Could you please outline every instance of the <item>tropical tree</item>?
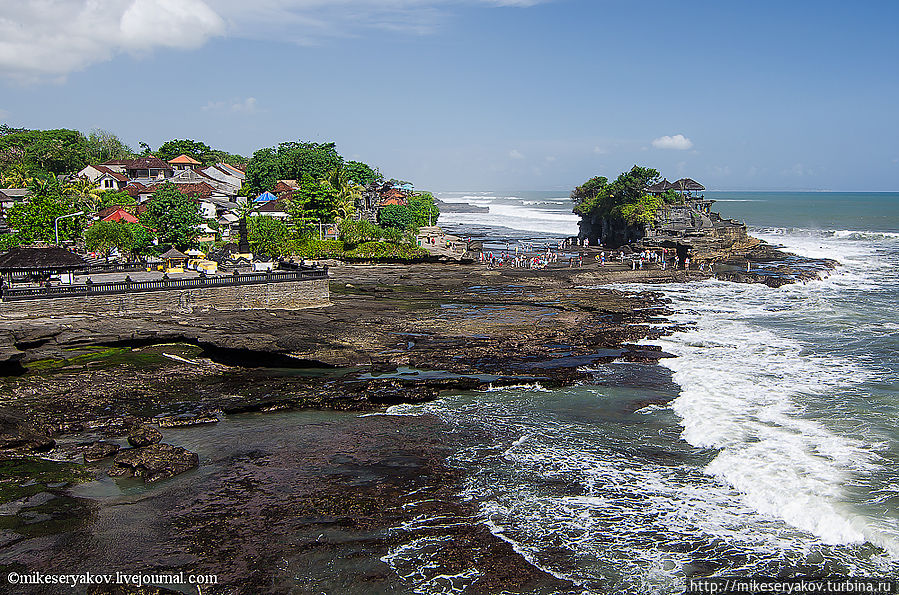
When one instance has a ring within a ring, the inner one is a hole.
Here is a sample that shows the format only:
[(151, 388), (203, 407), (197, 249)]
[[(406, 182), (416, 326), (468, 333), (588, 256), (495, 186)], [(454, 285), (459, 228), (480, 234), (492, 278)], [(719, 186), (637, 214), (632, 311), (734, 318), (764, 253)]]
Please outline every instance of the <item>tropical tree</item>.
[(96, 213), (100, 208), (100, 198), (102, 191), (92, 182), (86, 177), (82, 176), (68, 182), (62, 189), (72, 199), (76, 207), (87, 213)]
[(275, 147), (261, 149), (255, 152), (246, 167), (246, 182), (255, 194), (273, 189), (279, 179), (293, 179), (300, 180), (307, 174), (316, 180), (324, 178), (331, 170), (343, 163), (343, 158), (338, 154), (335, 143), (284, 142)]
[(252, 252), (256, 255), (280, 256), (289, 252), (289, 247), (291, 234), (287, 226), (283, 221), (267, 216), (255, 216), (248, 219), (248, 239)]
[(125, 206), (130, 207), (137, 204), (136, 199), (127, 193), (118, 191), (107, 190), (98, 194), (98, 200), (97, 209), (100, 210), (113, 206)]
[(372, 182), (383, 181), (383, 175), (377, 170), (364, 163), (356, 161), (347, 161), (344, 167), (347, 179), (354, 183), (362, 186), (366, 186)]
[(101, 129), (93, 129), (87, 136), (86, 140), (87, 148), (87, 152), (92, 163), (100, 163), (112, 160), (130, 158), (133, 153), (132, 149), (122, 141), (114, 133)]
[(8, 188), (28, 188), (34, 181), (34, 179), (23, 162), (18, 162), (5, 170), (2, 180), (3, 187)]
[(349, 217), (354, 212), (356, 200), (362, 197), (363, 187), (350, 181), (348, 172), (343, 164), (339, 164), (327, 173), (321, 182), (324, 187), (328, 188), (334, 192), (336, 196), (334, 202), (334, 219), (338, 222)]
[(215, 162), (215, 158), (212, 154), (212, 150), (210, 146), (202, 142), (188, 139), (181, 140), (175, 139), (163, 143), (156, 151), (156, 156), (166, 161), (173, 159), (183, 154), (193, 158), (208, 166)]
[(85, 230), (84, 239), (86, 248), (91, 251), (98, 251), (104, 254), (107, 261), (108, 261), (111, 251), (116, 248), (123, 248), (130, 245), (130, 232), (122, 225), (116, 222), (97, 221)]
[[(55, 241), (55, 222), (58, 217), (76, 212), (78, 210), (62, 189), (55, 177), (48, 177), (35, 180), (30, 187), (31, 193), (27, 202), (19, 203), (9, 210), (7, 218), (8, 224), (17, 231), (17, 236), (25, 243), (36, 242), (51, 243)], [(60, 238), (71, 240), (78, 238), (86, 221), (85, 217), (81, 216), (59, 220), (58, 227)]]
[(307, 173), (302, 179), (298, 190), (294, 192), (288, 203), (288, 212), (291, 224), (298, 229), (304, 229), (319, 223), (324, 224), (334, 222), (338, 215), (337, 200), (337, 193), (327, 184), (315, 180)]
[(195, 241), (198, 234), (198, 228), (202, 221), (199, 203), (195, 198), (186, 196), (180, 192), (174, 184), (167, 182), (158, 188), (147, 203), (147, 209), (141, 216), (141, 221), (148, 227), (155, 229), (160, 243), (175, 245), (179, 249), (189, 248)]

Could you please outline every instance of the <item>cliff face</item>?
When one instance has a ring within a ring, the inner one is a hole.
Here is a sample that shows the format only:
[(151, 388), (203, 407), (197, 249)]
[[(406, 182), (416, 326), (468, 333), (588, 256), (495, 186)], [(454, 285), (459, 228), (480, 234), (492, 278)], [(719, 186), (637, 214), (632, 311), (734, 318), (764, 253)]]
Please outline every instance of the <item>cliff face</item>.
[(609, 248), (617, 248), (641, 240), (645, 235), (645, 227), (638, 225), (631, 225), (619, 218), (595, 216), (591, 218), (582, 218), (579, 224), (579, 230), (578, 238), (582, 240), (586, 238), (591, 245), (602, 245)]

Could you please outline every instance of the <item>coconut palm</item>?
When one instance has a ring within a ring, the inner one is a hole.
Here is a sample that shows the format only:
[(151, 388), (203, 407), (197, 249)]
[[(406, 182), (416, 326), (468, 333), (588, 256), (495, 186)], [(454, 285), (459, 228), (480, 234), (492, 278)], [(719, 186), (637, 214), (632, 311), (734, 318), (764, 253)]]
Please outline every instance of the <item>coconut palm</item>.
[(321, 182), (336, 193), (336, 197), (334, 209), (337, 222), (351, 216), (355, 209), (356, 200), (360, 199), (362, 195), (363, 187), (349, 181), (346, 171), (341, 163), (329, 172)]
[(66, 194), (72, 198), (77, 207), (87, 213), (96, 213), (99, 209), (102, 191), (92, 182), (86, 176), (81, 176), (67, 183), (63, 189)]
[(34, 183), (34, 178), (30, 176), (25, 166), (20, 163), (10, 168), (4, 173), (2, 181), (5, 188), (27, 188)]

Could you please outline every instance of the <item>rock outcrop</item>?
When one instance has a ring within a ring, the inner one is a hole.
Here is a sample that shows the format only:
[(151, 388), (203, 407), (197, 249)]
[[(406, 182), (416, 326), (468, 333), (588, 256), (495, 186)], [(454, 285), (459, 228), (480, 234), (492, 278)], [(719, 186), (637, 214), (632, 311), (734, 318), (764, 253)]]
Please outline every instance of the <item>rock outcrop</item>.
[(107, 472), (112, 476), (129, 476), (142, 478), (147, 482), (153, 482), (168, 478), (198, 467), (199, 461), (198, 455), (180, 447), (161, 443), (139, 448), (128, 449), (119, 453), (114, 460), (114, 466)]

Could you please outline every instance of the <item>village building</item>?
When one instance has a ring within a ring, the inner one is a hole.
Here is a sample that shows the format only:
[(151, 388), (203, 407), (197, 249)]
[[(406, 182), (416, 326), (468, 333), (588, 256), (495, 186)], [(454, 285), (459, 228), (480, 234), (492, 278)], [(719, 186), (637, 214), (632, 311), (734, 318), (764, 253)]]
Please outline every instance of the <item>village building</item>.
[(273, 189), (272, 193), (282, 198), (291, 196), (295, 191), (299, 190), (299, 183), (295, 180), (288, 179), (286, 180), (279, 180)]
[(168, 273), (183, 273), (189, 259), (189, 256), (179, 251), (174, 247), (161, 255), (161, 257), (164, 263), (165, 271)]
[(145, 180), (151, 181), (168, 179), (174, 175), (174, 170), (168, 163), (152, 155), (136, 159), (118, 160), (107, 161), (101, 164), (111, 170), (126, 175), (129, 179), (142, 181)]
[(122, 206), (113, 206), (100, 210), (97, 214), (99, 220), (105, 222), (113, 222), (136, 223), (138, 222), (138, 218), (124, 207)]
[(281, 220), (285, 220), (289, 218), (288, 205), (288, 198), (278, 198), (278, 199), (266, 202), (258, 207), (257, 211), (260, 216), (270, 217)]
[(27, 198), (30, 194), (30, 190), (23, 188), (5, 188), (0, 190), (0, 212), (5, 212), (21, 202), (25, 202)]
[(83, 258), (59, 246), (21, 246), (12, 248), (8, 251), (0, 255), (0, 275), (5, 285), (10, 286), (16, 283), (43, 283), (57, 276), (63, 283), (71, 283), (74, 271), (84, 268), (87, 263)]
[(187, 169), (187, 170), (192, 169), (197, 166), (202, 166), (202, 163), (184, 154), (183, 154), (167, 162), (175, 172)]
[(81, 178), (85, 178), (95, 185), (96, 188), (106, 191), (121, 191), (127, 186), (130, 180), (126, 175), (103, 165), (88, 165), (77, 173), (76, 177)]

